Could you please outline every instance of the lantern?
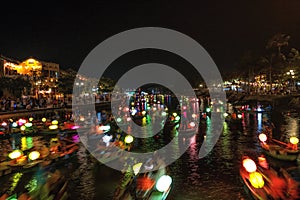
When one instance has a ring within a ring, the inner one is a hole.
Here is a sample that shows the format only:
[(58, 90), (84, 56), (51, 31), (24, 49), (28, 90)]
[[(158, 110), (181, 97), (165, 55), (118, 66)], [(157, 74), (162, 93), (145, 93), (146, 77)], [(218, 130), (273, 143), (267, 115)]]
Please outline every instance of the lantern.
[(50, 130), (54, 130), (58, 128), (58, 125), (50, 125), (49, 128)]
[(255, 163), (252, 159), (247, 158), (242, 161), (243, 165), (243, 166), (246, 170), (247, 172), (252, 173), (250, 172), (255, 172), (257, 168), (256, 164)]
[(143, 164), (144, 163), (138, 163), (134, 165), (133, 168), (134, 174), (137, 175), (139, 173), (140, 169)]
[(262, 133), (260, 134), (259, 135), (259, 140), (262, 142), (266, 142), (267, 141), (267, 137), (266, 134)]
[(29, 122), (27, 123), (25, 123), (25, 127), (27, 128), (32, 127), (33, 124)]
[(52, 125), (57, 125), (58, 123), (58, 121), (57, 120), (53, 120), (52, 123)]
[(30, 152), (28, 156), (30, 160), (35, 160), (39, 158), (40, 157), (40, 153), (37, 151), (32, 151), (31, 154)]
[(11, 159), (15, 159), (19, 157), (23, 154), (22, 151), (18, 150), (15, 150), (9, 154), (8, 157)]
[(133, 142), (133, 137), (131, 135), (127, 135), (124, 140), (125, 142), (125, 143), (129, 144)]
[(25, 131), (26, 127), (25, 126), (21, 126), (20, 129), (21, 131)]
[(290, 143), (295, 145), (299, 143), (299, 139), (296, 137), (294, 136), (290, 138)]
[(191, 128), (195, 127), (196, 126), (195, 122), (190, 122), (189, 125)]
[(164, 175), (160, 177), (156, 184), (156, 188), (159, 192), (163, 192), (167, 191), (170, 187), (170, 186), (172, 183), (172, 179), (171, 177), (167, 175)]
[(251, 174), (250, 172), (249, 179), (249, 180), (251, 184), (254, 188), (262, 188), (264, 185), (264, 181), (262, 175), (258, 172), (252, 172)]

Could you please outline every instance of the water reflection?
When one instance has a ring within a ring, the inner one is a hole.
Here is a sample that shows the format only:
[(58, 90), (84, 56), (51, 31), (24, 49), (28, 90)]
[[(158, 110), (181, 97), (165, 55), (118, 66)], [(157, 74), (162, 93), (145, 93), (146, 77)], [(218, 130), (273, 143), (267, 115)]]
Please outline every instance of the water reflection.
[[(210, 154), (204, 158), (200, 159), (198, 157), (199, 150), (203, 141), (203, 134), (207, 139), (214, 134), (210, 122), (211, 118), (207, 118), (206, 124), (201, 123), (200, 132), (186, 141), (190, 146), (186, 152), (179, 159), (169, 166), (169, 170), (173, 179), (173, 187), (168, 199), (206, 199), (210, 200), (219, 199), (233, 199), (237, 200), (250, 199), (243, 189), (243, 185), (239, 179), (239, 168), (241, 156), (246, 152), (250, 152), (259, 156), (262, 152), (257, 140), (257, 132), (261, 132), (263, 128), (263, 119), (265, 116), (271, 119), (271, 116), (260, 113), (243, 113), (241, 124), (237, 125), (223, 123), (223, 131), (216, 145)], [(112, 199), (113, 194), (120, 180), (122, 174), (101, 164), (88, 153), (83, 145), (80, 145), (76, 156), (67, 162), (63, 162), (58, 165), (53, 165), (43, 168), (14, 173), (1, 177), (0, 182), (1, 187), (0, 192), (0, 196), (6, 192), (10, 195), (20, 195), (25, 191), (32, 193), (42, 188), (48, 180), (47, 178), (49, 174), (57, 173), (56, 175), (63, 176), (63, 180), (68, 180), (68, 185), (66, 190), (70, 199)], [(173, 156), (178, 156), (180, 139), (184, 139), (184, 137), (176, 137), (176, 131), (169, 132), (163, 131), (150, 138), (135, 140), (135, 151), (146, 152), (153, 151), (167, 144), (170, 140), (175, 138), (176, 143), (173, 146)], [(24, 150), (47, 143), (52, 138), (38, 137), (24, 137), (16, 136), (8, 140), (0, 140), (1, 151), (2, 159), (7, 158), (7, 153), (18, 146)], [(285, 130), (280, 137), (289, 137), (295, 134), (299, 137), (299, 122), (298, 117), (287, 116), (283, 116), (282, 124), (276, 124), (276, 129), (280, 129)], [(186, 109), (198, 109), (198, 104), (192, 104)], [(272, 165), (283, 166), (281, 162), (274, 160)], [(71, 138), (78, 141), (78, 135), (75, 135)]]

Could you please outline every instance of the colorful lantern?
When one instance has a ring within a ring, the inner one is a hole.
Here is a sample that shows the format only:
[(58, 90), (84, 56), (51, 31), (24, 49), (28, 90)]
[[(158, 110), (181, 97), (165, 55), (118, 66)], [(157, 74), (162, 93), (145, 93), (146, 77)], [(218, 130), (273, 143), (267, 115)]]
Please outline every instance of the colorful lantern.
[(125, 143), (129, 144), (133, 142), (134, 138), (130, 135), (127, 135), (124, 140), (125, 142)]
[(260, 134), (259, 135), (259, 140), (262, 142), (266, 142), (267, 141), (267, 137), (266, 134), (262, 133)]
[(51, 130), (53, 130), (58, 129), (58, 125), (50, 125), (49, 128)]
[(51, 125), (57, 125), (58, 123), (58, 121), (57, 120), (53, 120), (51, 123), (53, 124)]
[(243, 165), (243, 166), (246, 170), (247, 172), (252, 173), (250, 172), (255, 172), (257, 168), (256, 164), (255, 163), (252, 159), (247, 158), (242, 161)]
[(251, 174), (250, 172), (249, 179), (249, 180), (251, 184), (254, 188), (262, 188), (264, 185), (264, 181), (262, 175), (258, 172), (252, 172)]
[(25, 126), (21, 126), (20, 129), (21, 131), (25, 131), (26, 127)]
[(21, 156), (23, 153), (21, 150), (15, 150), (9, 154), (8, 157), (11, 159), (15, 159)]
[(167, 175), (164, 175), (160, 177), (156, 184), (156, 188), (159, 192), (163, 192), (167, 191), (170, 187), (170, 186), (172, 183), (172, 179), (171, 177)]
[(295, 145), (299, 143), (299, 139), (296, 137), (294, 136), (290, 138), (290, 143)]
[(30, 160), (35, 160), (39, 158), (40, 157), (40, 153), (37, 151), (32, 151), (31, 154), (30, 152), (28, 156)]

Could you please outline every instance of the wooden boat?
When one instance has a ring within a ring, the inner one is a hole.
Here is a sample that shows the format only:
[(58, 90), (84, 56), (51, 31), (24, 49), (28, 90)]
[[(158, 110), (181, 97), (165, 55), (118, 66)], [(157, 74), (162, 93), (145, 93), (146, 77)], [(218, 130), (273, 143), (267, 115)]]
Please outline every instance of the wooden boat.
[(269, 140), (267, 137), (264, 133), (259, 134), (260, 144), (265, 154), (274, 158), (285, 161), (297, 161), (297, 160), (299, 156), (300, 152), (297, 146), (297, 142), (296, 144), (286, 143), (270, 138)]
[[(241, 163), (240, 170), (240, 177), (242, 182), (245, 186), (245, 189), (249, 195), (253, 197), (253, 199), (258, 200), (276, 199), (287, 200), (296, 200), (300, 198), (299, 185), (300, 187), (300, 180), (296, 178), (293, 174), (295, 169), (285, 169), (281, 168), (277, 171), (267, 165), (263, 165), (262, 163), (266, 162), (265, 157), (260, 157), (257, 165), (250, 157), (244, 156)], [(299, 169), (296, 169), (297, 170), (299, 175)]]
[(4, 161), (0, 163), (0, 177), (14, 172), (25, 172), (36, 167), (41, 166), (46, 167), (44, 166), (49, 165), (53, 163), (57, 164), (63, 162), (67, 159), (71, 157), (76, 153), (79, 148), (77, 143), (72, 143), (74, 142), (69, 141), (70, 143), (63, 147), (63, 149), (59, 151), (50, 151), (48, 155), (44, 156), (42, 156), (39, 158), (33, 161), (28, 161), (27, 155), (23, 155), (16, 159), (15, 159), (8, 161)]

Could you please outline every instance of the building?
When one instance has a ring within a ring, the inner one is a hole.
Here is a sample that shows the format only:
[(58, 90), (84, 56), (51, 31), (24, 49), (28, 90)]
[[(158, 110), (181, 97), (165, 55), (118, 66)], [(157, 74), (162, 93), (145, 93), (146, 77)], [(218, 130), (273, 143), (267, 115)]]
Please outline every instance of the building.
[(22, 62), (14, 59), (8, 58), (4, 56), (0, 55), (0, 76), (9, 77), (13, 78), (21, 76), (30, 81), (32, 85), (31, 89), (30, 94), (37, 97), (40, 95), (50, 95), (52, 96), (56, 94), (59, 75), (59, 64), (51, 62), (47, 62), (38, 60), (34, 58), (29, 58), (23, 61)]

